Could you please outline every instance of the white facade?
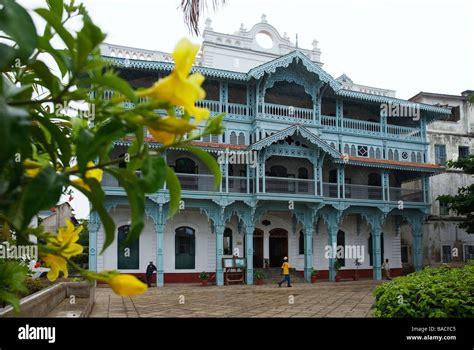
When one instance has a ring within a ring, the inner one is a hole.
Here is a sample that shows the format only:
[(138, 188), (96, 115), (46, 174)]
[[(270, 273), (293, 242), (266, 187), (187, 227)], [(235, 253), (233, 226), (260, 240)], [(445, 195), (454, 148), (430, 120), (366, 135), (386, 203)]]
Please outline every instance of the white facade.
[[(467, 234), (464, 229), (459, 227), (460, 219), (452, 212), (443, 211), (438, 200), (438, 196), (447, 194), (452, 195), (457, 194), (459, 188), (468, 186), (474, 183), (474, 177), (455, 169), (447, 169), (445, 173), (430, 177), (430, 182), (432, 205), (432, 213), (423, 228), (424, 238), (424, 264), (435, 265), (444, 262), (449, 262), (449, 257), (443, 255), (443, 246), (447, 247), (444, 252), (451, 250), (451, 261), (463, 261), (467, 259), (465, 252), (467, 246), (474, 245), (474, 234)], [(449, 107), (453, 108), (453, 116), (450, 120), (434, 122), (428, 125), (428, 134), (429, 144), (428, 154), (430, 163), (436, 163), (435, 145), (445, 145), (447, 160), (458, 159), (460, 147), (469, 147), (470, 154), (474, 154), (474, 142), (473, 138), (474, 126), (474, 108), (467, 103), (468, 95), (473, 91), (466, 91), (459, 95), (450, 95), (421, 92), (410, 99), (416, 102)], [(411, 246), (411, 234), (402, 234), (403, 241), (407, 246)], [(408, 263), (411, 263), (411, 255), (408, 251)]]

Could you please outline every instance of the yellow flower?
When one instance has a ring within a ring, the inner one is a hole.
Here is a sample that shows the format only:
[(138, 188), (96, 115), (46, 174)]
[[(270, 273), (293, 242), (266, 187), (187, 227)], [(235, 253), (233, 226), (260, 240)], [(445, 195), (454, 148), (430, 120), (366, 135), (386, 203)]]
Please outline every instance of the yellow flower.
[(175, 69), (171, 74), (155, 83), (153, 86), (137, 93), (139, 97), (148, 96), (160, 101), (165, 101), (177, 106), (183, 106), (186, 111), (195, 118), (195, 125), (197, 125), (204, 119), (210, 115), (209, 109), (197, 107), (195, 105), (197, 100), (205, 98), (205, 92), (201, 86), (205, 78), (201, 74), (197, 73), (189, 75), (189, 73), (195, 60), (195, 57), (199, 49), (199, 45), (195, 45), (186, 39), (182, 39), (178, 43), (172, 55), (175, 63)]
[[(95, 169), (87, 170), (85, 174), (86, 179), (87, 178), (93, 178), (100, 182), (102, 181), (103, 174), (103, 170), (97, 168)], [(72, 180), (71, 182), (84, 189), (90, 192), (91, 190), (90, 186), (86, 184), (84, 180), (81, 178), (77, 178), (79, 179)], [(87, 168), (94, 167), (95, 165), (92, 161), (88, 161)], [(73, 170), (77, 170), (77, 166), (72, 168)]]
[(113, 291), (117, 294), (121, 296), (126, 296), (139, 295), (144, 293), (147, 289), (147, 285), (139, 280), (134, 276), (126, 274), (118, 274), (107, 280), (106, 281), (111, 287)]
[(80, 244), (74, 243), (78, 241), (80, 232), (82, 231), (82, 226), (75, 227), (70, 220), (66, 220), (66, 228), (63, 227), (59, 228), (55, 244), (59, 246), (62, 250), (61, 251), (62, 256), (69, 258), (73, 256), (81, 254), (83, 252), (83, 248)]
[(25, 169), (25, 173), (29, 176), (31, 177), (35, 177), (41, 172), (42, 168), (41, 164), (37, 162), (30, 159), (25, 159), (25, 162), (24, 160), (23, 165)]
[(47, 277), (50, 281), (54, 281), (58, 278), (60, 270), (64, 273), (64, 277), (67, 278), (68, 276), (67, 264), (66, 260), (62, 256), (49, 254), (47, 256), (42, 258), (42, 259), (46, 264), (46, 265), (50, 267), (50, 271), (48, 272)]
[(196, 127), (188, 122), (188, 121), (174, 117), (164, 117), (153, 122), (153, 126), (149, 126), (149, 130), (155, 140), (167, 146), (173, 144), (176, 140), (179, 135), (183, 135), (195, 128)]

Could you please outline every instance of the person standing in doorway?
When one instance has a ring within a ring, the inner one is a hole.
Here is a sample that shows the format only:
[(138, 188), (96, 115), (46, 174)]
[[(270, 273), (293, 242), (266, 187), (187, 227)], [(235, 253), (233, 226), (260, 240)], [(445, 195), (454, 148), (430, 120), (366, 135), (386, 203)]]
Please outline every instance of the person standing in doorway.
[(282, 273), (284, 277), (282, 281), (278, 282), (278, 286), (281, 287), (282, 283), (287, 282), (287, 287), (292, 287), (290, 281), (290, 275), (289, 270), (290, 266), (287, 260), (289, 259), (286, 257), (284, 257), (284, 261), (281, 268), (282, 268)]
[(386, 278), (387, 280), (391, 280), (390, 271), (389, 259), (385, 259), (385, 261), (382, 266), (382, 267), (385, 271)]
[(151, 287), (151, 284), (153, 272), (157, 271), (157, 269), (155, 265), (154, 265), (152, 261), (150, 261), (148, 267), (147, 265), (146, 274), (147, 283), (148, 287)]

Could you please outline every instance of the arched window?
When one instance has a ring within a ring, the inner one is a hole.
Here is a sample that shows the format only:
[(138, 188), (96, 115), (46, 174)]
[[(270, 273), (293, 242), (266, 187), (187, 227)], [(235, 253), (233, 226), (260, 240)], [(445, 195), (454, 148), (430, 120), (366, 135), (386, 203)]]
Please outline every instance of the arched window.
[(139, 238), (132, 241), (126, 243), (130, 229), (130, 225), (123, 225), (118, 228), (117, 243), (117, 268), (120, 270), (130, 270), (139, 269)]
[(416, 156), (415, 152), (411, 152), (411, 162), (416, 162)]
[(228, 228), (225, 228), (224, 233), (223, 239), (224, 241), (223, 245), (224, 249), (223, 254), (226, 255), (232, 255), (233, 253), (233, 247), (232, 234), (232, 230)]
[(399, 158), (399, 154), (398, 150), (395, 150), (394, 153), (394, 160), (397, 160), (398, 162)]
[(347, 144), (345, 144), (344, 149), (344, 154), (350, 155), (349, 154), (350, 151), (349, 150), (349, 145)]
[(194, 174), (197, 173), (197, 167), (195, 163), (192, 159), (188, 158), (179, 158), (175, 160), (175, 165), (174, 169), (176, 173)]
[(245, 145), (245, 136), (243, 132), (240, 132), (238, 138), (238, 144), (241, 145)]
[(180, 227), (175, 230), (175, 269), (195, 269), (195, 232), (193, 228), (187, 227)]
[(375, 158), (375, 154), (374, 149), (375, 148), (371, 147), (369, 149), (369, 158)]
[(355, 145), (352, 145), (351, 148), (350, 155), (352, 156), (356, 156), (357, 154)]
[(416, 159), (416, 160), (418, 163), (422, 163), (422, 157), (420, 152), (417, 152)]
[(388, 158), (389, 160), (393, 160), (394, 159), (393, 156), (393, 150), (391, 149), (389, 149), (388, 154)]
[[(345, 252), (345, 233), (341, 230), (339, 230), (337, 234), (337, 248), (339, 252), (339, 249), (342, 249), (343, 252)], [(340, 266), (345, 266), (345, 257), (343, 256), (344, 257), (340, 258), (337, 259), (340, 264)], [(340, 248), (341, 247), (343, 248)]]
[[(373, 266), (373, 250), (372, 237), (372, 233), (369, 234), (368, 243), (368, 249), (370, 264), (370, 266)], [(381, 263), (383, 263), (384, 259), (384, 235), (382, 231), (381, 236)]]
[(376, 152), (375, 158), (377, 159), (381, 159), (381, 152), (379, 147), (378, 149), (377, 147)]
[(237, 144), (237, 136), (236, 132), (232, 131), (230, 134), (230, 136), (229, 140), (230, 144)]

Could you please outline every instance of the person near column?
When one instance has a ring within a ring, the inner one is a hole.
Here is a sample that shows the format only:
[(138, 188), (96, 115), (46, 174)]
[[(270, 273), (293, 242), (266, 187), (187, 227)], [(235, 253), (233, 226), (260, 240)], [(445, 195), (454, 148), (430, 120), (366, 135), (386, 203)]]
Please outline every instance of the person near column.
[(282, 283), (287, 282), (287, 287), (292, 287), (290, 281), (290, 275), (289, 270), (290, 266), (287, 260), (289, 259), (286, 257), (284, 257), (284, 261), (281, 268), (282, 268), (282, 273), (284, 277), (282, 281), (278, 282), (278, 286), (281, 287)]
[(157, 271), (157, 269), (155, 265), (154, 266), (153, 261), (150, 261), (148, 266), (147, 267), (146, 272), (146, 276), (148, 287), (151, 287), (151, 284), (153, 272)]
[(382, 266), (382, 267), (385, 271), (386, 278), (387, 280), (391, 280), (390, 271), (389, 259), (385, 259), (385, 261)]

